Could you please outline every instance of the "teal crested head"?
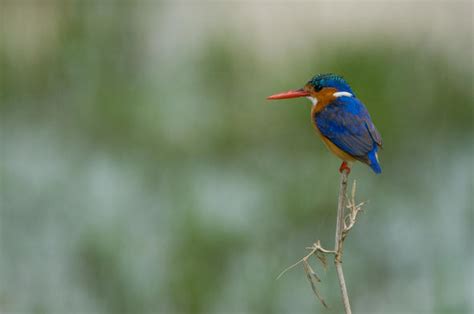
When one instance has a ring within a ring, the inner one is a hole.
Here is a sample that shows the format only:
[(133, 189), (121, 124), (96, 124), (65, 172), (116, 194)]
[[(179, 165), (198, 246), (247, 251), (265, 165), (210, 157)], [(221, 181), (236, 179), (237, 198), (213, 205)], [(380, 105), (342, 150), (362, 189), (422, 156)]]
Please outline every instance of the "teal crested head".
[(338, 97), (345, 96), (351, 97), (355, 96), (351, 88), (342, 76), (330, 73), (326, 74), (319, 74), (310, 79), (303, 88), (298, 89), (269, 96), (268, 99), (282, 99), (302, 97), (307, 97), (315, 104), (319, 101), (326, 100), (326, 102), (330, 101)]
[(342, 76), (331, 73), (326, 74), (319, 74), (310, 79), (306, 85), (307, 86), (311, 86), (315, 92), (318, 92), (325, 88), (333, 88), (340, 92), (347, 92), (354, 95), (353, 91), (349, 85)]

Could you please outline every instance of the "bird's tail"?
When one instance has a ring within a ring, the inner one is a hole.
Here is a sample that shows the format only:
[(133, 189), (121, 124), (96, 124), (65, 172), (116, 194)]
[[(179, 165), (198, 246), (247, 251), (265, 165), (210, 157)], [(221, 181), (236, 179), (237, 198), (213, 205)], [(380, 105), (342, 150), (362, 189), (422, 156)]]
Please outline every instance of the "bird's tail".
[(369, 151), (368, 158), (370, 163), (369, 165), (376, 174), (380, 174), (382, 171), (380, 164), (379, 164), (377, 152), (378, 148), (376, 144), (374, 148), (370, 153)]

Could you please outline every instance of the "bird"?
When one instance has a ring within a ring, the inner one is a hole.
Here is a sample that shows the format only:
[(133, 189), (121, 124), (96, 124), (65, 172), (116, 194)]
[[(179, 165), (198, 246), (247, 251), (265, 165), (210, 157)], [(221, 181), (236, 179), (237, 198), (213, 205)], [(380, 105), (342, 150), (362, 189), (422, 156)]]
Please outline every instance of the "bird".
[(348, 175), (355, 160), (367, 164), (377, 175), (382, 172), (377, 152), (382, 148), (382, 137), (376, 128), (366, 107), (356, 96), (350, 86), (342, 76), (331, 73), (314, 75), (302, 88), (275, 94), (267, 97), (268, 100), (274, 100), (304, 97), (308, 98), (312, 103), (311, 114), (311, 120), (315, 129), (329, 150), (343, 161), (338, 172), (346, 171)]

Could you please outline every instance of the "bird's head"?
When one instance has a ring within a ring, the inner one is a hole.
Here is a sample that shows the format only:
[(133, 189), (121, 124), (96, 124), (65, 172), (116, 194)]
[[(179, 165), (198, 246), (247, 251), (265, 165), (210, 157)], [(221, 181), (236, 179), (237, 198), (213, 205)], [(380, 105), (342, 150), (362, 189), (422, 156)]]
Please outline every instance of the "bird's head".
[(303, 97), (307, 97), (315, 105), (319, 103), (327, 103), (338, 97), (346, 96), (350, 97), (355, 96), (348, 83), (340, 76), (335, 74), (320, 74), (315, 76), (305, 84), (306, 85), (302, 88), (272, 95), (266, 98), (271, 100)]

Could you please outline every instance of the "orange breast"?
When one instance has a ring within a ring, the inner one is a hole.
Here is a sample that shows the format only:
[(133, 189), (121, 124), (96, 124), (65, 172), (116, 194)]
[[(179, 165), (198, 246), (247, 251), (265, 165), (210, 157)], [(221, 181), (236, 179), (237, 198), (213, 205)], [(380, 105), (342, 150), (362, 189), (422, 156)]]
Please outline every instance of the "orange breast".
[(334, 154), (341, 159), (345, 161), (355, 161), (356, 159), (347, 153), (342, 150), (334, 144), (327, 138), (323, 136), (320, 132), (318, 132), (320, 135), (323, 141), (326, 145), (329, 150)]
[(326, 137), (321, 133), (316, 123), (315, 116), (334, 100), (337, 98), (332, 95), (338, 91), (334, 88), (324, 88), (318, 92), (312, 92), (312, 96), (318, 99), (317, 105), (312, 107), (311, 114), (312, 123), (315, 129), (329, 150), (334, 154), (341, 159), (345, 161), (352, 161), (357, 160), (347, 153), (342, 150), (334, 144)]

